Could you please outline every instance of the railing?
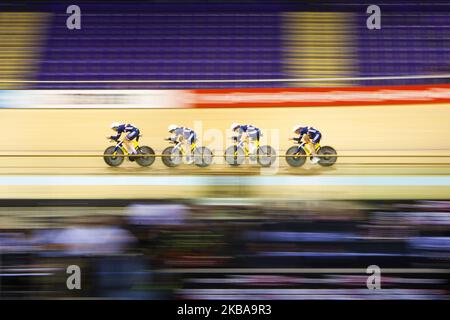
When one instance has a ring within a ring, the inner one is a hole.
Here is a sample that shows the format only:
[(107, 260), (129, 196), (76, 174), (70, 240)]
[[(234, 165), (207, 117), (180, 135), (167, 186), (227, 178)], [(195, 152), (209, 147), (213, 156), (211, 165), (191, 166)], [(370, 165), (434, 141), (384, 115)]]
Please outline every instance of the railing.
[(59, 83), (64, 84), (86, 84), (93, 83), (97, 84), (118, 83), (247, 83), (282, 82), (286, 83), (289, 82), (323, 82), (346, 81), (365, 81), (388, 80), (410, 80), (433, 79), (450, 79), (450, 74), (435, 74), (431, 75), (409, 75), (387, 76), (357, 77), (344, 77), (322, 78), (295, 78), (273, 79), (209, 79), (187, 80), (1, 80), (0, 83), (9, 83), (38, 84), (52, 83), (57, 84)]

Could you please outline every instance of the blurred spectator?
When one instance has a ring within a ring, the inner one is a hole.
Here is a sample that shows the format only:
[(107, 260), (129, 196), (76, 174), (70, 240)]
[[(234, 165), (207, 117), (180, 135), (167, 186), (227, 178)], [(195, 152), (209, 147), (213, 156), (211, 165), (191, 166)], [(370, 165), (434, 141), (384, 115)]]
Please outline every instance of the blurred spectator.
[[(446, 202), (403, 201), (381, 202), (298, 201), (254, 203), (244, 204), (237, 199), (226, 203), (195, 200), (190, 202), (143, 203), (114, 208), (115, 215), (84, 215), (70, 216), (64, 217), (64, 207), (56, 207), (41, 218), (38, 230), (33, 220), (20, 220), (29, 229), (0, 229), (2, 297), (95, 297), (147, 299), (176, 298), (287, 298), (298, 299), (322, 297), (336, 299), (361, 298), (370, 299), (366, 291), (366, 275), (330, 273), (322, 274), (302, 273), (302, 270), (322, 268), (355, 268), (363, 270), (373, 264), (386, 268), (398, 268), (405, 273), (383, 275), (383, 287), (389, 289), (375, 296), (384, 299), (397, 298), (410, 299), (419, 297), (427, 299), (449, 298), (448, 273), (409, 274), (409, 268), (448, 268), (450, 253), (450, 211)], [(83, 282), (82, 291), (69, 291), (65, 286), (67, 265), (79, 265), (82, 271)], [(264, 289), (249, 296), (244, 289)], [(60, 210), (61, 220), (52, 219), (56, 210)], [(287, 268), (300, 271), (284, 273)]]

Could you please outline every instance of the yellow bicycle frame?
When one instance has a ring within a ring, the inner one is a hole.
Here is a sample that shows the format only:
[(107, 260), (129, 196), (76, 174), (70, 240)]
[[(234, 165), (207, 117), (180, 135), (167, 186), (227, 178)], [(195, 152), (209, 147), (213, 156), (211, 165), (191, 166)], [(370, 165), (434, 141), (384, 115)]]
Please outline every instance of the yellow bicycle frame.
[[(309, 148), (310, 148), (308, 143), (304, 142), (304, 146), (303, 144), (302, 148), (305, 152), (307, 156), (311, 156), (312, 154)], [(316, 151), (318, 151), (320, 148), (320, 143), (316, 143), (314, 146)]]
[[(181, 152), (182, 156), (186, 156), (186, 152), (184, 147), (184, 143), (181, 143), (180, 148), (178, 150)], [(195, 142), (191, 144), (191, 152), (193, 152), (196, 148), (196, 142)]]
[[(249, 148), (249, 141), (250, 140), (246, 139), (243, 144), (243, 148), (242, 149), (244, 150), (245, 156), (249, 156), (250, 153)], [(260, 145), (260, 141), (258, 140), (253, 140), (255, 141), (256, 149), (258, 149)], [(234, 141), (234, 145), (235, 147), (241, 142), (236, 141)], [(237, 156), (237, 147), (235, 153), (234, 151), (234, 156)]]
[[(127, 149), (124, 144), (124, 142), (123, 140), (119, 142), (120, 144), (120, 148), (125, 156), (128, 156), (129, 154), (128, 150)], [(139, 147), (139, 143), (135, 140), (133, 140), (133, 145), (136, 151)], [(113, 155), (117, 155), (117, 152), (114, 152)]]

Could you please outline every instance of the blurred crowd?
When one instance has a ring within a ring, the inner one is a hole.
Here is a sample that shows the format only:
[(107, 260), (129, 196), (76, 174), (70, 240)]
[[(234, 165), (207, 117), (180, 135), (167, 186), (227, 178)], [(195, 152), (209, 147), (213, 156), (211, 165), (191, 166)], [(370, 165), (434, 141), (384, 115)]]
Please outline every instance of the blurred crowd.
[[(0, 298), (109, 298), (132, 299), (329, 299), (445, 299), (449, 298), (450, 230), (450, 201), (256, 201), (240, 199), (198, 199), (191, 201), (133, 202), (111, 205), (105, 203), (34, 204), (27, 207), (3, 204), (0, 213), (0, 271)], [(368, 275), (364, 271), (370, 264), (381, 267), (381, 290), (368, 290), (366, 283)], [(68, 290), (66, 281), (70, 275), (66, 269), (72, 265), (79, 266), (81, 271), (81, 289)], [(394, 269), (396, 273), (382, 272)], [(320, 273), (321, 267), (329, 270)]]

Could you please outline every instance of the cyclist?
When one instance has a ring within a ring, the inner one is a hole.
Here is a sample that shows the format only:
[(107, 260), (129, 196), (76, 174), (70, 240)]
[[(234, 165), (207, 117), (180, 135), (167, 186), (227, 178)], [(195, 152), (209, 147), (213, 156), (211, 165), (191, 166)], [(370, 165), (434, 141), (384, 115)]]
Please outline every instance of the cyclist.
[(117, 132), (118, 133), (114, 136), (110, 136), (109, 138), (116, 141), (121, 137), (122, 133), (126, 133), (127, 134), (124, 140), (124, 143), (126, 148), (130, 154), (137, 154), (137, 152), (134, 147), (133, 143), (131, 143), (135, 138), (137, 141), (140, 133), (139, 129), (135, 126), (131, 124), (126, 124), (118, 122), (113, 122), (111, 125), (111, 129)]
[(255, 142), (259, 143), (259, 142), (261, 135), (261, 130), (258, 128), (252, 125), (245, 125), (237, 123), (232, 123), (231, 128), (232, 132), (233, 132), (239, 135), (237, 137), (238, 141), (247, 140), (249, 146), (249, 150), (252, 154), (256, 153), (256, 147), (257, 147)]
[(185, 149), (187, 153), (187, 155), (186, 159), (188, 164), (189, 164), (193, 163), (194, 159), (192, 157), (192, 146), (197, 140), (197, 135), (194, 130), (191, 129), (187, 127), (183, 127), (175, 124), (171, 124), (168, 128), (169, 133), (173, 134), (172, 135), (169, 139), (170, 140), (183, 143), (185, 144)]
[(316, 144), (320, 142), (322, 136), (321, 132), (316, 129), (312, 127), (305, 126), (299, 125), (295, 125), (293, 128), (293, 132), (300, 136), (297, 138), (292, 138), (289, 140), (295, 140), (299, 142), (300, 142), (303, 138), (305, 142), (310, 148), (309, 148), (313, 157), (312, 157), (311, 161), (313, 164), (317, 164), (320, 160), (316, 153)]

